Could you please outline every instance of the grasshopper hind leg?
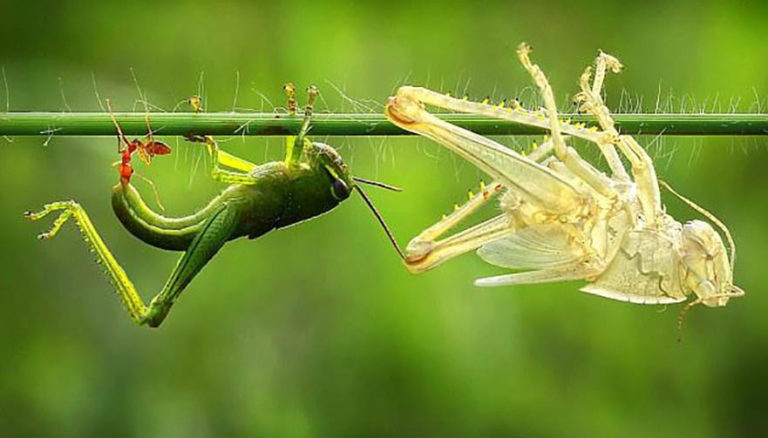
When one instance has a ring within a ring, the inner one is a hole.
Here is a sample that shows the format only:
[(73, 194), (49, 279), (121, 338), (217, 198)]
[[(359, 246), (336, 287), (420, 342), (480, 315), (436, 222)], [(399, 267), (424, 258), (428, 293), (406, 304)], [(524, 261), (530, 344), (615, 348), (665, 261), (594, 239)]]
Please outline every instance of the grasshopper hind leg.
[(143, 322), (152, 327), (156, 327), (160, 325), (177, 298), (191, 281), (218, 252), (226, 242), (237, 236), (236, 232), (239, 222), (237, 209), (230, 206), (223, 206), (205, 222), (202, 229), (192, 242), (187, 250), (178, 261), (162, 290), (151, 301)]
[(97, 258), (97, 262), (102, 265), (126, 308), (134, 321), (140, 323), (145, 314), (147, 309), (132, 283), (122, 268), (117, 262), (97, 232), (86, 212), (76, 201), (62, 201), (46, 204), (40, 212), (25, 212), (24, 216), (32, 220), (39, 220), (54, 212), (60, 212), (59, 216), (55, 219), (50, 230), (37, 236), (41, 239), (51, 239), (57, 234), (61, 227), (70, 217), (74, 218), (76, 224), (80, 232)]
[(96, 256), (97, 262), (102, 265), (132, 319), (139, 325), (159, 326), (182, 291), (227, 241), (235, 237), (238, 221), (236, 208), (225, 205), (211, 215), (204, 223), (201, 230), (192, 241), (189, 247), (178, 261), (164, 287), (151, 301), (147, 307), (126, 273), (116, 260), (96, 230), (84, 209), (76, 201), (62, 201), (48, 204), (39, 212), (26, 212), (25, 216), (31, 220), (39, 220), (55, 212), (61, 212), (54, 222), (50, 230), (39, 235), (40, 240), (54, 238), (65, 222), (72, 217), (84, 239)]

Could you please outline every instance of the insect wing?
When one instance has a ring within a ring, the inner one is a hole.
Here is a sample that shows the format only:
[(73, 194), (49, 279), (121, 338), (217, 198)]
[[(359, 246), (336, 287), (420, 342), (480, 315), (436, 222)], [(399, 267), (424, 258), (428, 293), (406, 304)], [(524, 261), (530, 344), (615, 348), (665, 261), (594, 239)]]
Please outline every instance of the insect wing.
[(582, 256), (579, 248), (569, 243), (568, 235), (557, 225), (542, 225), (523, 229), (511, 235), (484, 245), (476, 252), (482, 259), (491, 264), (502, 267), (514, 269), (552, 269), (575, 264)]

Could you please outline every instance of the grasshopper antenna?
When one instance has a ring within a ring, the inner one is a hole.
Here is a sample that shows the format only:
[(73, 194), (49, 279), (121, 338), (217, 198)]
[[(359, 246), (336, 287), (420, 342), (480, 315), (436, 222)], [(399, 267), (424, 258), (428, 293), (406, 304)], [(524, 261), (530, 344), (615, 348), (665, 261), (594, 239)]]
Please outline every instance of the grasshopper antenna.
[(373, 186), (388, 190), (398, 192), (400, 192), (404, 189), (377, 181), (359, 177), (353, 175), (352, 179), (356, 182)]
[(730, 266), (731, 272), (733, 272), (735, 263), (736, 251), (735, 243), (727, 227), (716, 217), (714, 215), (692, 201), (675, 191), (669, 184), (662, 180), (659, 180), (659, 184), (676, 196), (683, 202), (710, 220), (724, 232), (730, 247)]
[(393, 246), (402, 260), (405, 260), (405, 256), (383, 218), (367, 195), (359, 185), (354, 185), (354, 189), (358, 191), (365, 202), (369, 208), (375, 216), (384, 230)]

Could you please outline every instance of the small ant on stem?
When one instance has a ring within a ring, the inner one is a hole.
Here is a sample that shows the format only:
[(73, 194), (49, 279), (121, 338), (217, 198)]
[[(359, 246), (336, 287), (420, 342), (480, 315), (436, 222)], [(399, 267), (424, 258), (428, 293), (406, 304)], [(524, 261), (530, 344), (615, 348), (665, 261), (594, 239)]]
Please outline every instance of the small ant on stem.
[[(123, 133), (121, 128), (114, 115), (110, 100), (106, 98), (106, 104), (111, 118), (117, 130), (118, 142), (118, 151), (121, 155), (121, 161), (115, 164), (119, 166), (119, 172), (121, 183), (124, 185), (129, 184), (134, 172), (131, 162), (131, 157), (134, 152), (138, 153), (139, 157), (145, 164), (150, 165), (152, 158), (156, 155), (167, 155), (171, 153), (171, 149), (166, 143), (154, 140), (152, 135), (152, 131), (150, 126), (148, 113), (145, 113), (145, 119), (148, 134), (143, 140), (136, 138), (129, 142)], [(160, 200), (159, 193), (154, 183), (149, 178), (136, 174), (151, 186), (157, 204), (161, 210), (165, 210)]]
[(149, 121), (149, 115), (145, 113), (145, 119), (148, 133), (143, 140), (136, 138), (129, 142), (123, 133), (121, 128), (114, 115), (110, 100), (106, 98), (106, 104), (113, 122), (117, 130), (118, 142), (118, 153), (122, 154), (119, 172), (122, 180), (127, 183), (130, 179), (134, 171), (130, 164), (131, 160), (131, 156), (135, 151), (145, 164), (150, 165), (153, 157), (156, 155), (167, 155), (171, 153), (171, 148), (164, 142), (154, 140)]

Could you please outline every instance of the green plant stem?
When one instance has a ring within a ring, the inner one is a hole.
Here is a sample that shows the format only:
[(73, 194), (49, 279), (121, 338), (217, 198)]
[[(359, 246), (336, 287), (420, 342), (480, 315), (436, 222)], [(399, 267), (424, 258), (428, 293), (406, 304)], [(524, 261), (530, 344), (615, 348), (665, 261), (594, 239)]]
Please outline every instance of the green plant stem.
[[(302, 117), (270, 113), (149, 113), (152, 131), (158, 135), (246, 135), (259, 136), (296, 134), (300, 128)], [(616, 114), (614, 117), (621, 132), (634, 135), (768, 135), (768, 114)], [(0, 136), (50, 135), (61, 136), (106, 136), (115, 134), (115, 128), (108, 114), (89, 112), (14, 112), (0, 114)], [(398, 128), (387, 121), (383, 114), (316, 114), (312, 121), (311, 135), (332, 136), (360, 136), (405, 135), (409, 133)], [(481, 116), (456, 114), (439, 114), (440, 118), (483, 135), (527, 135), (544, 133), (543, 130), (506, 121)], [(143, 135), (148, 133), (144, 113), (115, 113), (116, 117), (126, 135)], [(594, 123), (589, 115), (562, 115), (573, 122)]]

